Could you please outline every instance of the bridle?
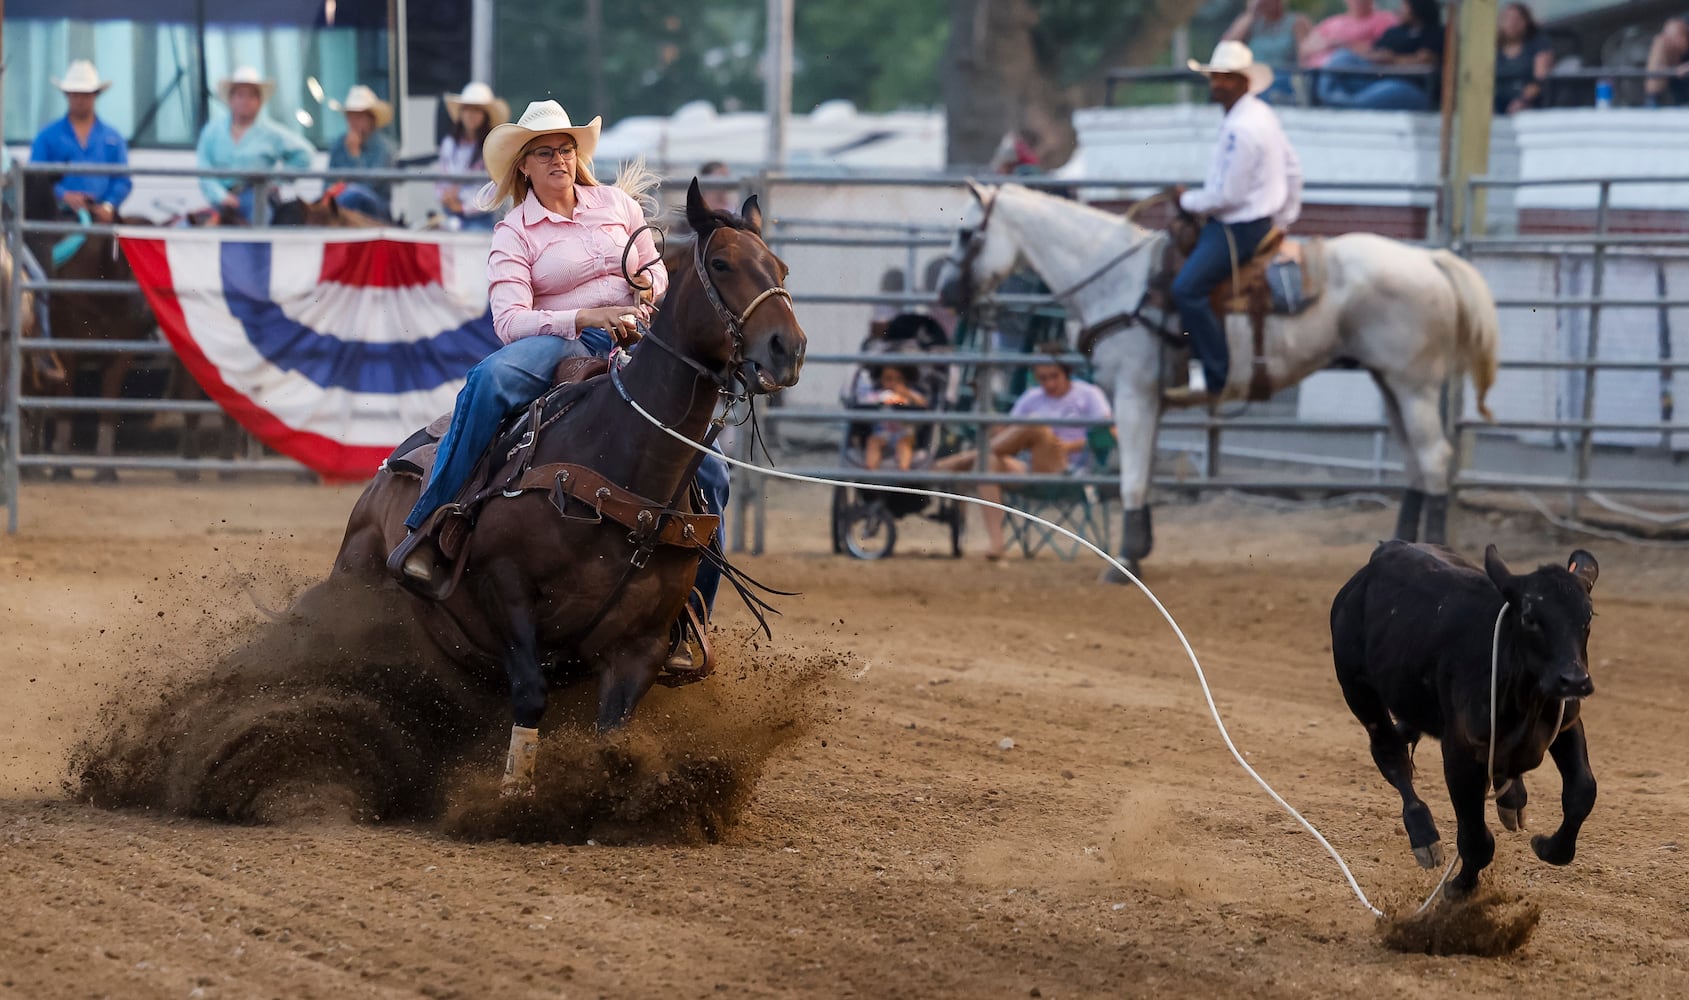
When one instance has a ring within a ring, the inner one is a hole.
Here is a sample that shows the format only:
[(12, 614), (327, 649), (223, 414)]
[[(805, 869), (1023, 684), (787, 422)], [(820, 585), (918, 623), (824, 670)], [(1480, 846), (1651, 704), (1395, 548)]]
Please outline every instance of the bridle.
[[(706, 297), (732, 339), (732, 353), (724, 369), (717, 371), (684, 354), (648, 327), (641, 329), (641, 340), (651, 342), (718, 386), (723, 395), (735, 400), (751, 396), (754, 387), (744, 369), (748, 363), (744, 357), (744, 326), (759, 307), (772, 299), (783, 298), (790, 305), (793, 297), (783, 284), (776, 283), (758, 294), (737, 314), (729, 309), (711, 276), (706, 262), (709, 246), (722, 227), (718, 227), (701, 239), (695, 239), (693, 258), (694, 269)], [(622, 270), (627, 282), (638, 291), (648, 291), (652, 286), (648, 278), (642, 286), (636, 279), (652, 266), (661, 266), (662, 250), (659, 246), (655, 260), (631, 274), (627, 270), (628, 256), (639, 234), (647, 230), (654, 231), (658, 240), (662, 239), (661, 230), (650, 223), (634, 232), (622, 252)], [(742, 387), (742, 391), (733, 391), (735, 381)], [(753, 232), (748, 234), (763, 243)]]
[[(1164, 308), (1159, 318), (1146, 316), (1156, 283), (1152, 278), (1136, 305), (1130, 310), (1084, 328), (1078, 337), (1081, 348), (1086, 354), (1102, 335), (1136, 324), (1167, 337), (1167, 312)], [(981, 199), (984, 212), (977, 226), (963, 231), (963, 246), (960, 254), (952, 256), (951, 262), (958, 270), (963, 303), (973, 304), (973, 266), (983, 249), (984, 237), (997, 201), (997, 195), (994, 191), (988, 199)], [(1112, 257), (1070, 286), (1052, 294), (1052, 298), (1065, 303), (1077, 293), (1110, 273), (1118, 266), (1147, 248), (1164, 241), (1160, 271), (1166, 271), (1172, 250), (1171, 240), (1164, 232), (1151, 232)], [(1138, 212), (1166, 196), (1159, 194), (1142, 201), (1126, 214), (1129, 222)]]

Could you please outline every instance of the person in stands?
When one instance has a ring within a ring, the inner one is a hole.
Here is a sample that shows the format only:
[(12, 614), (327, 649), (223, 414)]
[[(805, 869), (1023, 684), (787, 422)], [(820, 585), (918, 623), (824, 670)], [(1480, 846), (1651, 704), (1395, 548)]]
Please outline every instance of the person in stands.
[(1510, 114), (1543, 106), (1544, 84), (1553, 64), (1553, 53), (1529, 6), (1516, 0), (1503, 6), (1498, 17), (1494, 110), (1496, 114)]
[[(314, 150), (303, 138), (291, 133), (261, 114), (263, 108), (275, 86), (252, 67), (241, 67), (218, 83), (218, 95), (230, 112), (207, 123), (198, 139), (197, 160), (201, 169), (244, 170), (259, 174), (279, 169), (309, 170)], [(226, 220), (249, 224), (254, 220), (256, 185), (254, 178), (230, 177), (203, 177), (199, 183), (207, 200)]]
[[(372, 89), (363, 85), (355, 85), (349, 92), (345, 101), (336, 106), (346, 118), (347, 130), (330, 151), (329, 168), (390, 170), (396, 165), (397, 155), (393, 142), (381, 131), (393, 120), (393, 109), (389, 103), (378, 98)], [(391, 221), (391, 181), (353, 181), (345, 183), (336, 200), (339, 205), (382, 221)]]
[(1649, 71), (1674, 73), (1671, 77), (1652, 77), (1646, 80), (1644, 87), (1644, 99), (1646, 107), (1659, 107), (1669, 94), (1671, 103), (1680, 106), (1689, 105), (1689, 17), (1674, 17), (1667, 21), (1652, 41), (1646, 67)]
[[(1436, 82), (1435, 68), (1440, 65), (1445, 37), (1437, 0), (1407, 0), (1401, 21), (1383, 32), (1371, 48), (1364, 51), (1346, 50), (1333, 53), (1325, 63), (1316, 88), (1321, 104), (1332, 107), (1372, 110), (1399, 110), (1420, 111), (1432, 109)], [(1353, 72), (1378, 67), (1424, 69), (1422, 73), (1373, 76)]]
[[(990, 436), (988, 469), (993, 472), (1056, 474), (1079, 471), (1087, 464), (1088, 427), (1071, 425), (1018, 424), (999, 428)], [(1014, 404), (1010, 416), (1048, 419), (1104, 421), (1113, 417), (1106, 395), (1097, 386), (1074, 377), (1071, 368), (1055, 358), (1033, 366), (1036, 385), (1028, 388)], [(980, 515), (988, 538), (986, 560), (999, 561), (1005, 552), (1004, 512), (991, 508), (981, 508)], [(947, 457), (933, 464), (936, 470), (955, 472), (974, 470), (978, 461), (977, 451), (970, 449)], [(980, 499), (1001, 503), (1003, 494), (1001, 485), (982, 484), (976, 489)], [(1058, 353), (1063, 345), (1055, 345), (1050, 354)]]
[(1276, 69), (1274, 84), (1260, 96), (1274, 103), (1294, 100), (1290, 73), (1298, 64), (1300, 47), (1312, 30), (1311, 22), (1304, 14), (1287, 12), (1284, 0), (1248, 0), (1245, 9), (1230, 25), (1221, 39), (1247, 43), (1257, 62)]
[[(37, 164), (83, 164), (128, 165), (128, 150), (122, 134), (95, 115), (95, 101), (112, 83), (101, 79), (93, 63), (85, 59), (72, 62), (64, 78), (51, 81), (66, 96), (67, 114), (43, 128), (31, 145), (30, 162)], [(134, 186), (130, 177), (122, 174), (108, 175), (65, 175), (54, 186), (54, 196), (62, 214), (75, 217), (86, 211), (93, 221), (109, 224), (117, 219), (122, 204)]]
[[(471, 82), (460, 93), (446, 95), (444, 100), (452, 125), (451, 131), (441, 139), (436, 169), (443, 173), (477, 173), (484, 169), (484, 144), (492, 128), (509, 121), (509, 105), (485, 83)], [(441, 182), (436, 185), (437, 195), (446, 214), (448, 228), (491, 232), (497, 221), (496, 213), (479, 208), (476, 201), (481, 184), (477, 182), (461, 183)]]
[(1377, 9), (1372, 0), (1345, 0), (1345, 11), (1326, 18), (1317, 23), (1299, 45), (1299, 52), (1302, 68), (1311, 69), (1323, 68), (1339, 51), (1368, 52), (1383, 33), (1399, 21), (1395, 14)]

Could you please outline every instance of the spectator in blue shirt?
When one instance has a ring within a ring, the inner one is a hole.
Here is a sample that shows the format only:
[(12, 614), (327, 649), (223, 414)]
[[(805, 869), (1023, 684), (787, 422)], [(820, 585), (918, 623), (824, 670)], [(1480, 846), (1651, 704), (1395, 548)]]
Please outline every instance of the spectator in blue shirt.
[[(47, 125), (34, 139), (29, 160), (34, 163), (128, 165), (127, 145), (121, 134), (95, 116), (96, 97), (110, 86), (110, 81), (101, 80), (93, 64), (85, 59), (72, 62), (64, 78), (51, 81), (66, 95), (68, 115)], [(54, 192), (61, 210), (74, 215), (84, 210), (101, 223), (113, 222), (134, 184), (128, 175), (66, 175), (55, 185)]]
[[(218, 84), (219, 96), (229, 108), (229, 115), (210, 120), (201, 132), (197, 148), (197, 161), (200, 168), (262, 172), (278, 169), (308, 170), (314, 150), (306, 141), (259, 114), (264, 103), (274, 88), (273, 82), (263, 79), (255, 68), (241, 67)], [(241, 178), (201, 178), (201, 188), (209, 203), (225, 213), (236, 213), (242, 222), (252, 221), (255, 189), (252, 180)]]
[(1444, 30), (1437, 0), (1405, 0), (1400, 23), (1384, 32), (1365, 55), (1344, 50), (1334, 55), (1324, 66), (1330, 70), (1356, 70), (1374, 67), (1424, 67), (1428, 72), (1409, 75), (1396, 74), (1373, 77), (1352, 73), (1322, 73), (1316, 88), (1320, 103), (1327, 106), (1359, 109), (1424, 111), (1432, 108), (1436, 85), (1435, 67), (1440, 64), (1444, 45)]
[[(397, 157), (395, 146), (382, 131), (393, 119), (393, 109), (389, 103), (378, 98), (369, 86), (357, 85), (352, 87), (344, 103), (335, 105), (345, 116), (348, 131), (330, 148), (329, 168), (376, 169), (394, 169)], [(337, 199), (339, 205), (383, 221), (390, 221), (391, 182), (348, 180)]]

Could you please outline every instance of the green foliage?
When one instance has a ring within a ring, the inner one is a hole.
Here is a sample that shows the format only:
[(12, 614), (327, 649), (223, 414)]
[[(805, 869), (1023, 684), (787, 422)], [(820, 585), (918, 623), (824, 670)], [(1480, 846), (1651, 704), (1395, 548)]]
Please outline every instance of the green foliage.
[(557, 99), (575, 115), (604, 114), (615, 119), (635, 115), (668, 115), (690, 100), (707, 99), (719, 107), (761, 106), (762, 85), (758, 64), (763, 51), (763, 4), (758, 0), (603, 0), (601, 53), (606, 107), (593, 109), (592, 35), (586, 0), (554, 0), (539, 5), (498, 4), (497, 8), (496, 85), (518, 112), (529, 100)]
[[(668, 115), (689, 101), (703, 99), (725, 109), (762, 107), (761, 61), (765, 42), (765, 0), (603, 0), (601, 42), (606, 107), (595, 108), (587, 0), (543, 0), (533, 4), (497, 3), (496, 86), (519, 113), (528, 100), (555, 98), (576, 114), (603, 114), (612, 119), (636, 115)], [(847, 99), (865, 110), (880, 111), (940, 104), (942, 58), (951, 28), (948, 0), (800, 0), (795, 11), (794, 107), (802, 112), (828, 99)], [(1030, 0), (1038, 15), (1034, 43), (1041, 64), (1061, 84), (1095, 78), (1130, 42), (1154, 10), (1154, 0)], [(1240, 7), (1242, 0), (1209, 0), (1192, 21), (1192, 52), (1205, 53)], [(1290, 0), (1294, 8), (1334, 6), (1334, 0)]]
[(949, 6), (938, 0), (853, 0), (849, 2), (798, 2), (795, 13), (796, 57), (794, 71), (794, 107), (802, 111), (828, 99), (848, 99), (864, 110), (881, 111), (913, 106), (930, 107), (941, 101), (940, 67), (949, 31)]

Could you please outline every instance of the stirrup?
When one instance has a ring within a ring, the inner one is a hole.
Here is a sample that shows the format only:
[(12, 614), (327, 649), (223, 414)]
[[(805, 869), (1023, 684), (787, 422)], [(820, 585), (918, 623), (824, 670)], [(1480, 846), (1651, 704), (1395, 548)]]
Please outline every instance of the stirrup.
[(461, 558), (456, 565), (443, 563), (445, 557), (435, 536), (433, 518), (421, 527), (410, 531), (389, 556), (386, 565), (388, 573), (404, 588), (417, 596), (430, 601), (444, 601), (455, 589), (460, 574)]
[(1163, 391), (1162, 398), (1164, 405), (1173, 408), (1189, 408), (1201, 406), (1213, 407), (1220, 401), (1214, 394), (1205, 390), (1197, 390), (1186, 387), (1175, 387)]
[[(667, 687), (677, 687), (703, 680), (713, 673), (715, 663), (712, 646), (707, 635), (707, 626), (689, 599), (685, 604), (682, 617), (675, 622), (673, 640), (656, 682)], [(700, 656), (694, 654), (692, 644), (696, 640)]]

